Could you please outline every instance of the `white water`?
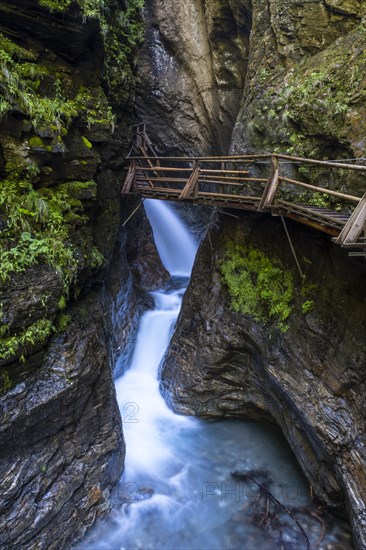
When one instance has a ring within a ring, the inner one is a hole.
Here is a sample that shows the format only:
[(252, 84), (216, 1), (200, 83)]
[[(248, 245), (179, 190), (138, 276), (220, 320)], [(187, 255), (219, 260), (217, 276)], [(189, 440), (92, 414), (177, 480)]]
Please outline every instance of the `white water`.
[[(168, 345), (188, 279), (174, 279), (170, 289), (153, 292), (155, 309), (146, 313), (141, 320), (137, 343), (129, 369), (116, 382), (117, 395), (123, 419), (127, 451), (124, 475), (115, 494), (115, 506), (108, 518), (99, 524), (78, 548), (92, 550), (253, 550), (270, 550), (277, 547), (268, 533), (243, 517), (243, 507), (253, 504), (257, 495), (256, 490), (233, 481), (229, 473), (236, 469), (246, 470), (263, 469), (270, 471), (273, 494), (287, 506), (301, 506), (308, 503), (307, 486), (278, 429), (256, 423), (240, 421), (205, 422), (177, 415), (168, 409), (160, 394), (157, 376), (159, 365)], [(194, 241), (169, 206), (156, 202), (145, 201), (159, 251), (167, 267), (174, 273), (189, 274), (196, 249)], [(287, 548), (300, 550), (306, 547), (300, 532), (296, 545)]]
[(167, 204), (161, 201), (146, 199), (144, 203), (145, 208), (153, 229), (154, 237), (162, 262), (172, 276), (181, 276), (190, 277), (197, 247), (192, 237), (186, 229), (184, 225)]

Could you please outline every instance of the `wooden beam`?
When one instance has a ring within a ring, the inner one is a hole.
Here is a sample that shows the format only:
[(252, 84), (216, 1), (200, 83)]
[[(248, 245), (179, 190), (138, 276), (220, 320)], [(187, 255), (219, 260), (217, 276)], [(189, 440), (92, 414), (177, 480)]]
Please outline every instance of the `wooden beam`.
[(261, 211), (269, 206), (272, 206), (275, 195), (280, 181), (279, 176), (279, 166), (277, 157), (271, 157), (271, 171), (264, 191), (258, 207), (258, 211)]
[(366, 192), (364, 195), (340, 234), (335, 244), (343, 245), (344, 244), (355, 243), (361, 234), (363, 230), (366, 225)]
[(135, 179), (136, 171), (136, 166), (134, 161), (132, 161), (123, 186), (122, 189), (122, 194), (128, 194), (130, 191)]
[(339, 198), (350, 201), (356, 202), (358, 203), (362, 198), (327, 189), (295, 180), (285, 177), (280, 176), (280, 180), (303, 188), (322, 193)]
[(189, 198), (192, 194), (197, 197), (197, 187), (199, 176), (199, 172), (198, 163), (199, 162), (195, 161), (193, 167), (192, 173), (189, 178), (179, 198), (181, 200)]

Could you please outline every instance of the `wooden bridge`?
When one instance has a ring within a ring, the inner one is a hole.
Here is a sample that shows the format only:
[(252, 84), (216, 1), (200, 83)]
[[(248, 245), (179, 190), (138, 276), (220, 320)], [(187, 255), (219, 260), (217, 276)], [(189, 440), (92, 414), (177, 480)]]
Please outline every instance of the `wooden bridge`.
[(139, 155), (128, 157), (128, 172), (122, 190), (122, 194), (148, 198), (199, 204), (208, 206), (266, 213), (287, 217), (317, 229), (332, 236), (336, 243), (344, 247), (357, 250), (349, 254), (355, 256), (366, 256), (366, 193), (360, 197), (329, 189), (324, 182), (322, 186), (289, 177), (293, 172), (290, 167), (296, 165), (297, 173), (315, 168), (322, 173), (322, 182), (325, 174), (342, 170), (341, 175), (358, 172), (360, 177), (364, 179), (364, 187), (366, 191), (366, 166), (336, 161), (317, 160), (279, 154), (242, 155), (215, 157), (161, 157), (156, 155), (154, 148), (144, 129), (138, 129), (134, 146)]

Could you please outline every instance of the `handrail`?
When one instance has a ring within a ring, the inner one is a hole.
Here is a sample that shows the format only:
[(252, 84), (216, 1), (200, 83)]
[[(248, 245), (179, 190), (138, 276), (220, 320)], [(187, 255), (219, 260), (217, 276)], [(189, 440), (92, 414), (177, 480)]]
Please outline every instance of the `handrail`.
[[(129, 157), (129, 170), (122, 192), (123, 194), (136, 193), (146, 197), (195, 202), (199, 204), (217, 205), (259, 212), (283, 215), (311, 226), (336, 237), (339, 245), (348, 247), (357, 242), (357, 246), (366, 247), (360, 236), (362, 231), (366, 231), (366, 194), (361, 197), (297, 180), (281, 174), (284, 164), (307, 164), (317, 167), (366, 173), (366, 165), (350, 164), (343, 161), (333, 161), (307, 158), (277, 153), (248, 154), (220, 156), (192, 156), (170, 157), (158, 156), (144, 126), (139, 125), (136, 135), (137, 139), (135, 150), (143, 154)], [(289, 184), (344, 201), (348, 204), (342, 209), (342, 213), (331, 211), (332, 206), (327, 208), (315, 207), (312, 200), (306, 201), (308, 195), (293, 193), (291, 200), (284, 200)], [(251, 167), (262, 164), (270, 168), (268, 177), (252, 171)], [(350, 203), (357, 203), (353, 214)], [(153, 156), (148, 156), (148, 151), (153, 151)], [(285, 191), (282, 184), (287, 184)]]
[(346, 164), (341, 161), (327, 161), (319, 159), (313, 159), (281, 154), (261, 154), (259, 155), (244, 155), (222, 156), (201, 156), (181, 157), (147, 156), (132, 156), (128, 159), (135, 160), (157, 160), (171, 162), (190, 162), (194, 161), (203, 162), (215, 162), (219, 163), (224, 162), (235, 162), (254, 163), (260, 159), (267, 159), (276, 158), (280, 160), (289, 160), (294, 162), (298, 162), (312, 164), (329, 167), (360, 171), (366, 171), (366, 165)]

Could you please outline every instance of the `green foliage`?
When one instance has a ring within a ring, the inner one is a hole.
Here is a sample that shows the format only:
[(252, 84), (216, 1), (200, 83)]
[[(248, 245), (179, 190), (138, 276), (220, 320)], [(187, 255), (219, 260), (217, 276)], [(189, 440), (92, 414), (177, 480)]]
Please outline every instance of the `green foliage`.
[(71, 321), (72, 317), (68, 314), (60, 313), (57, 317), (55, 323), (56, 330), (59, 332), (64, 332), (69, 325)]
[(41, 344), (45, 342), (51, 334), (54, 328), (50, 320), (46, 319), (40, 319), (20, 333), (9, 337), (0, 339), (0, 359), (4, 360), (9, 359), (19, 354), (22, 361), (24, 358), (30, 348), (37, 344)]
[(65, 309), (67, 304), (66, 297), (63, 295), (62, 295), (59, 300), (58, 305), (58, 309), (61, 311)]
[(281, 265), (272, 261), (261, 251), (255, 249), (251, 246), (243, 247), (230, 243), (225, 257), (220, 266), (222, 277), (229, 290), (232, 300), (232, 306), (234, 310), (254, 317), (256, 321), (264, 321), (270, 318), (274, 318), (280, 330), (284, 332), (288, 329), (287, 320), (292, 311), (293, 289), (293, 281), (292, 274), (284, 269)]
[[(74, 229), (86, 223), (88, 219), (84, 212), (83, 204), (78, 197), (81, 191), (86, 188), (96, 190), (96, 182), (68, 182), (51, 189), (47, 188), (36, 191), (29, 182), (23, 181), (17, 182), (5, 181), (0, 191), (0, 212), (3, 211), (6, 222), (6, 228), (2, 231), (0, 239), (0, 263), (2, 267), (0, 274), (0, 279), (4, 282), (9, 281), (13, 273), (22, 273), (28, 268), (40, 262), (44, 262), (57, 269), (63, 278), (66, 292), (77, 275), (80, 258), (71, 238), (71, 234)], [(92, 268), (98, 267), (105, 260), (96, 247), (87, 244), (88, 249), (82, 261)]]
[(73, 0), (39, 0), (39, 4), (44, 7), (46, 7), (52, 11), (57, 11), (62, 12), (66, 10), (71, 4)]
[(313, 310), (314, 306), (314, 301), (312, 300), (307, 300), (303, 302), (302, 307), (302, 313), (304, 314), (308, 313)]
[(8, 370), (3, 368), (1, 369), (0, 370), (0, 391), (7, 391), (12, 388), (13, 385), (10, 379)]
[(84, 136), (82, 136), (82, 141), (86, 148), (87, 147), (89, 149), (93, 148), (92, 147), (92, 143)]
[[(19, 47), (0, 33), (0, 90), (1, 94), (0, 107), (0, 118), (12, 110), (19, 111), (29, 118), (35, 132), (46, 129), (49, 134), (56, 138), (66, 135), (71, 124), (76, 117), (81, 117), (88, 125), (101, 123), (108, 125), (114, 131), (115, 118), (106, 98), (102, 91), (98, 89), (98, 94), (79, 85), (76, 91), (70, 90), (68, 97), (64, 91), (65, 87), (63, 79), (68, 78), (61, 72), (56, 72), (52, 67), (48, 67), (35, 62), (31, 57), (31, 52)], [(30, 137), (29, 144), (31, 148), (51, 151), (52, 147), (44, 142), (39, 136)], [(83, 143), (90, 149), (91, 143), (84, 137)], [(50, 81), (54, 83), (51, 90), (49, 85)]]

